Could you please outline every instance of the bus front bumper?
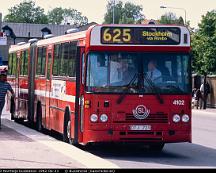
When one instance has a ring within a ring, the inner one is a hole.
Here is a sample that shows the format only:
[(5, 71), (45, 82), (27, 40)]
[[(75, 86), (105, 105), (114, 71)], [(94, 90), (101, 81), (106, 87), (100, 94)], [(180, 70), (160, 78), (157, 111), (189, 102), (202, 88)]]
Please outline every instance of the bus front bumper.
[(191, 142), (191, 133), (188, 131), (171, 130), (165, 131), (116, 131), (109, 129), (111, 130), (100, 130), (102, 131), (96, 130), (89, 130), (85, 131), (85, 134), (83, 139), (83, 143), (96, 142), (139, 142), (150, 143), (154, 142), (167, 143), (188, 142)]

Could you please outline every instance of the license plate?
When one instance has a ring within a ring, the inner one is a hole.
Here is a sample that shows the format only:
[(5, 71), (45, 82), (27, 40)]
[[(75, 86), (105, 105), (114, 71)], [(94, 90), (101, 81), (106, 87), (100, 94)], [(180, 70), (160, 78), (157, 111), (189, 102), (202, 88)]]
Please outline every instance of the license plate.
[(130, 130), (141, 130), (146, 131), (144, 130), (148, 131), (146, 130), (151, 130), (151, 125), (130, 125)]

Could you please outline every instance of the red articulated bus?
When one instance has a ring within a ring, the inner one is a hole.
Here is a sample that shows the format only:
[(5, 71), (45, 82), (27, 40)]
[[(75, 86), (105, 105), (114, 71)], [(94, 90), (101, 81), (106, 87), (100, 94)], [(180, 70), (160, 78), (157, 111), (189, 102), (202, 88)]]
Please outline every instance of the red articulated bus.
[(75, 144), (84, 144), (96, 142), (128, 142), (145, 144), (155, 149), (161, 150), (165, 143), (178, 142), (191, 142), (191, 80), (190, 35), (186, 27), (180, 26), (152, 25), (96, 25), (85, 31), (71, 33), (38, 41), (34, 40), (27, 43), (11, 47), (9, 51), (9, 73), (8, 80), (13, 86), (16, 93), (15, 104), (11, 104), (11, 117), (16, 120), (27, 120), (39, 129), (44, 128), (62, 133), (65, 141)]

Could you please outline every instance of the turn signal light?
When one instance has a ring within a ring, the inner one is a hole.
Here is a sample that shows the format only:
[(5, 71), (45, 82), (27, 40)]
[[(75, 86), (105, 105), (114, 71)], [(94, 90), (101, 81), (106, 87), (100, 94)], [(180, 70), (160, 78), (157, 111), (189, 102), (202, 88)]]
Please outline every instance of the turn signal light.
[(90, 100), (85, 100), (84, 104), (85, 106), (83, 107), (87, 108), (90, 108), (91, 104)]

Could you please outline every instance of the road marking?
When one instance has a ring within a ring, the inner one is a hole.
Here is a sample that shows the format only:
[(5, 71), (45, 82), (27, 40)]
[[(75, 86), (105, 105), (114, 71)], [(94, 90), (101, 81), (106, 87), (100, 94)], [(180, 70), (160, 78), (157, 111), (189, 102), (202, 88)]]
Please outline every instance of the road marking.
[(8, 127), (13, 129), (19, 133), (32, 139), (53, 149), (54, 150), (59, 152), (69, 157), (74, 160), (75, 160), (88, 168), (114, 168), (112, 169), (120, 168), (117, 165), (111, 162), (106, 160), (87, 152), (68, 144), (61, 141), (59, 141), (47, 135), (42, 134), (35, 131), (36, 130), (31, 129), (19, 124), (13, 122), (7, 119), (3, 119), (3, 124)]

